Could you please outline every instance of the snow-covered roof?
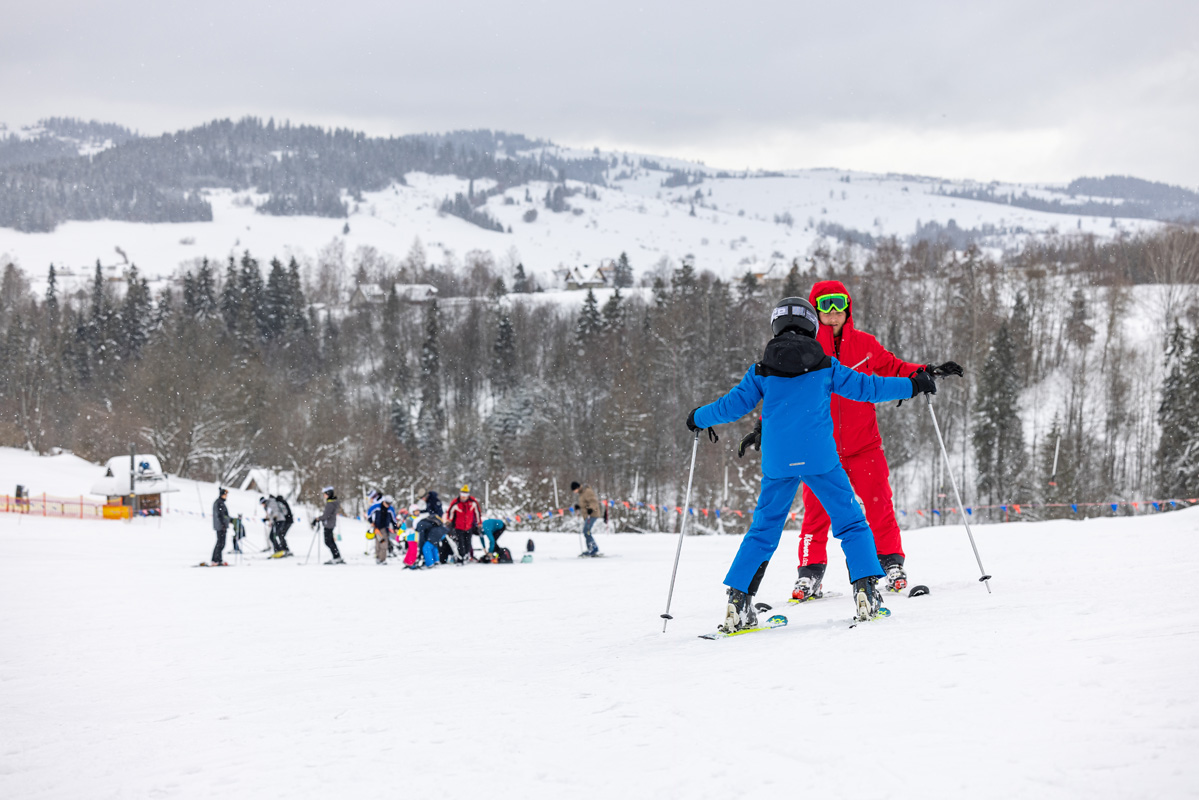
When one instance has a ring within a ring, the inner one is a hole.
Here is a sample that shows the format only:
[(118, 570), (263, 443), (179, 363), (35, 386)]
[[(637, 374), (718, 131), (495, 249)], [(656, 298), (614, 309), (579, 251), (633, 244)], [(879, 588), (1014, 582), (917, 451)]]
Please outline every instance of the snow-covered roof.
[[(168, 478), (163, 472), (160, 461), (156, 455), (148, 454), (135, 454), (132, 459), (133, 467), (133, 494), (140, 495), (159, 494), (170, 491)], [(109, 496), (130, 495), (130, 456), (124, 455), (111, 458), (106, 462), (105, 473), (91, 488), (91, 493)]]
[(250, 491), (273, 496), (280, 495), (290, 498), (294, 497), (296, 480), (294, 471), (284, 470), (275, 470), (259, 467), (254, 467), (249, 469), (239, 488), (244, 491)]
[(438, 290), (435, 286), (427, 284), (395, 284), (394, 289), (399, 299), (411, 302), (424, 302), (432, 299), (437, 296)]

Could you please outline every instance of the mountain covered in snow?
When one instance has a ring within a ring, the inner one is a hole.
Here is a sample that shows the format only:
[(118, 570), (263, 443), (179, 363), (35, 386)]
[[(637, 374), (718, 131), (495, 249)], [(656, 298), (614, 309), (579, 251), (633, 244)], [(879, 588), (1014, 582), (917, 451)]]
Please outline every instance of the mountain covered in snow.
[(770, 272), (823, 247), (873, 247), (881, 240), (947, 239), (956, 247), (1012, 248), (1031, 236), (1089, 234), (1101, 239), (1199, 217), (1199, 193), (1128, 177), (1081, 178), (1066, 185), (957, 181), (826, 168), (774, 172), (730, 170), (647, 154), (574, 149), (517, 134), (488, 131), (386, 137), (251, 119), (215, 122), (161, 137), (139, 137), (119, 126), (53, 119), (19, 132), (0, 127), (0, 260), (42, 275), (52, 262), (61, 270), (91, 271), (97, 261), (114, 267), (135, 262), (143, 275), (166, 276), (202, 257), (221, 259), (245, 251), (318, 262), (326, 251), (403, 256), (419, 240), (431, 263), (459, 264), (473, 250), (508, 259), (548, 282), (556, 269), (598, 265), (626, 251), (638, 276), (665, 260), (690, 256), (698, 267), (726, 277)]

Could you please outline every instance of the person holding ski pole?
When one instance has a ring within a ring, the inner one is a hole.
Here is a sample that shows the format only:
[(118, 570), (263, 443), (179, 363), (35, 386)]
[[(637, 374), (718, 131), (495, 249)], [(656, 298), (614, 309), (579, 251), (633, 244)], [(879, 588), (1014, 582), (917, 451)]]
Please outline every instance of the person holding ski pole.
[(719, 629), (727, 634), (758, 626), (753, 600), (779, 539), (801, 481), (820, 499), (831, 519), (834, 536), (841, 541), (853, 589), (857, 620), (875, 617), (882, 603), (876, 582), (883, 575), (869, 527), (837, 455), (830, 404), (833, 393), (867, 403), (907, 399), (922, 393), (936, 393), (935, 381), (924, 371), (905, 378), (872, 376), (853, 371), (825, 353), (816, 338), (819, 323), (813, 304), (801, 298), (788, 296), (775, 305), (770, 320), (773, 337), (767, 344), (762, 360), (749, 368), (740, 383), (718, 400), (690, 411), (685, 424), (693, 432), (741, 418), (762, 402), (762, 487), (749, 531), (745, 535), (724, 581), (728, 596), (725, 619)]
[[(884, 451), (873, 404), (834, 394), (830, 406), (837, 452), (854, 491), (865, 506), (865, 515), (873, 535), (877, 555), (886, 575), (886, 591), (899, 592), (907, 587), (904, 553), (889, 480), (889, 467)], [(817, 310), (820, 324), (815, 337), (825, 354), (865, 375), (909, 378), (921, 370), (937, 378), (949, 375), (962, 376), (963, 369), (955, 362), (947, 361), (939, 365), (905, 362), (885, 349), (874, 336), (855, 327), (852, 312), (852, 299), (843, 283), (833, 280), (814, 283), (808, 299)], [(822, 582), (827, 564), (827, 543), (831, 518), (810, 486), (804, 485), (802, 497), (804, 509), (798, 552), (798, 577), (792, 594), (794, 600), (804, 601), (822, 596)]]
[(223, 551), (225, 544), (226, 531), (230, 522), (230, 517), (227, 507), (226, 501), (228, 490), (219, 486), (218, 497), (214, 502), (212, 509), (213, 526), (216, 534), (216, 541), (211, 562), (211, 566), (228, 566), (223, 560)]
[(333, 486), (327, 486), (322, 490), (325, 501), (321, 516), (312, 523), (314, 527), (319, 524), (323, 526), (324, 532), (324, 541), (332, 555), (332, 559), (325, 564), (335, 565), (345, 563), (341, 556), (334, 537), (334, 530), (336, 526), (339, 509), (339, 502)]

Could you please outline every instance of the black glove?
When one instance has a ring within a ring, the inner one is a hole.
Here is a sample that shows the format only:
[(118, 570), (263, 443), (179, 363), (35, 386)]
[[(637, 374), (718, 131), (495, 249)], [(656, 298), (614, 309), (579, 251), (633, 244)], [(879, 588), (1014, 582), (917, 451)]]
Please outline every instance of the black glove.
[(574, 510), (576, 511), (580, 510), (580, 506), (577, 504), (576, 503), (573, 507)]
[(753, 430), (740, 441), (738, 448), (738, 457), (741, 458), (751, 445), (760, 452), (761, 446), (761, 436), (762, 430), (760, 417)]
[[(698, 433), (703, 429), (696, 424), (694, 418), (695, 412), (699, 410), (698, 407), (689, 412), (686, 422), (688, 429), (694, 433)], [(719, 439), (713, 427), (708, 427), (707, 432), (709, 440), (715, 444)]]
[(935, 381), (929, 373), (923, 370), (919, 370), (910, 377), (913, 387), (912, 398), (920, 394), (935, 394), (937, 390)]
[(930, 364), (926, 365), (925, 370), (934, 377), (944, 377), (950, 375), (958, 376), (959, 377), (963, 376), (963, 368), (955, 362), (951, 361), (947, 361), (939, 365)]

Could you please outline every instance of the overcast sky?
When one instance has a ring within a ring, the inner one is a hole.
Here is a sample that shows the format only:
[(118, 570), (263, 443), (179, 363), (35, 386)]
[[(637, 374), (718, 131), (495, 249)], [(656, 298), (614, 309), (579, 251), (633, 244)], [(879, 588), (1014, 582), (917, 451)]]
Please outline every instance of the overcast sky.
[(121, 123), (149, 134), (247, 114), (391, 134), (487, 127), (551, 139), (561, 144), (607, 147), (701, 159), (711, 166), (769, 168), (834, 167), (984, 179), (1063, 181), (1082, 175), (1130, 174), (1197, 188), (1199, 171), (1199, 2), (1006, 1), (956, 2), (609, 2), (328, 2), (110, 0), (106, 3), (44, 0), (7, 3), (0, 30), (0, 121), (19, 126), (45, 116), (74, 116)]

